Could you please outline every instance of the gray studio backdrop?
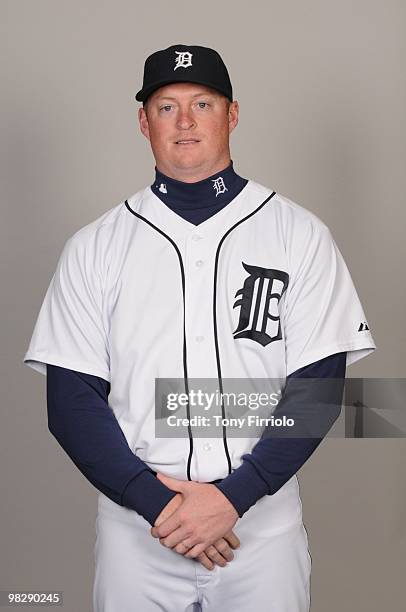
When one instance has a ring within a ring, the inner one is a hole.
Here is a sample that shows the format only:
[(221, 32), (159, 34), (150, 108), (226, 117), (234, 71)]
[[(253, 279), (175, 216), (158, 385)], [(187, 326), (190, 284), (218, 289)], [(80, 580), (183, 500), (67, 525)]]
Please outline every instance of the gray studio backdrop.
[[(351, 271), (378, 348), (375, 354), (348, 368), (350, 377), (405, 377), (405, 168), (405, 3), (401, 1), (354, 0), (301, 2), (161, 2), (65, 0), (1, 1), (1, 257), (2, 409), (1, 432), (1, 548), (0, 589), (44, 589), (64, 591), (65, 612), (91, 611), (96, 490), (81, 475), (46, 429), (45, 378), (22, 364), (38, 311), (65, 241), (74, 232), (152, 181), (155, 167), (147, 142), (139, 132), (134, 96), (141, 83), (144, 58), (154, 50), (183, 42), (217, 47), (229, 68), (236, 98), (241, 106), (240, 123), (232, 137), (232, 157), (237, 171), (280, 192), (317, 214), (331, 229)], [(312, 586), (312, 612), (404, 610), (405, 530), (404, 439), (327, 439), (300, 472), (299, 479), (313, 563)]]

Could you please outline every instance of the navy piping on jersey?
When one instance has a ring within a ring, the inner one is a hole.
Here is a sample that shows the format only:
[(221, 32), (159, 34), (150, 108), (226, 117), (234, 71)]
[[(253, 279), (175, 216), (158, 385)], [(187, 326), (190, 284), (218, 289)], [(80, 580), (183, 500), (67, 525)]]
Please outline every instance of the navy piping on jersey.
[[(164, 232), (147, 219), (132, 209), (129, 205), (127, 200), (125, 200), (125, 205), (130, 212), (135, 216), (146, 223), (167, 239), (174, 248), (177, 254), (179, 262), (181, 274), (182, 284), (183, 314), (183, 364), (185, 390), (188, 399), (189, 396), (188, 378), (187, 365), (187, 354), (186, 335), (185, 298), (185, 278), (184, 267), (182, 257), (178, 247), (174, 241)], [(188, 480), (191, 480), (190, 472), (190, 468), (193, 451), (193, 437), (190, 424), (188, 425), (189, 447), (189, 455), (187, 465), (187, 474)], [(190, 423), (190, 412), (189, 399), (186, 404), (188, 422)]]
[[(234, 229), (259, 211), (277, 192), (273, 191), (256, 209), (234, 224), (222, 237), (217, 247), (215, 261), (213, 301), (214, 329), (214, 338), (215, 342), (218, 377), (221, 395), (221, 407), (223, 420), (225, 417), (225, 412), (223, 398), (223, 391), (217, 329), (216, 298), (217, 272), (220, 251), (225, 239)], [(182, 282), (183, 316), (183, 365), (185, 390), (188, 399), (189, 392), (187, 366), (186, 332), (185, 299), (185, 277), (183, 261), (179, 249), (174, 241), (164, 232), (150, 221), (132, 209), (125, 199), (125, 207), (136, 217), (145, 222), (168, 240), (177, 253), (180, 266)], [(192, 481), (190, 468), (193, 454), (193, 436), (190, 424), (188, 426), (189, 448), (189, 454), (187, 464), (187, 479)], [(232, 470), (231, 461), (227, 443), (226, 425), (223, 425), (223, 442), (228, 468), (228, 473), (231, 474)], [(190, 410), (189, 399), (186, 406), (188, 422), (190, 423)]]
[[(222, 418), (225, 419), (225, 411), (223, 399), (223, 389), (219, 348), (217, 328), (217, 303), (216, 305), (217, 289), (218, 265), (221, 247), (227, 237), (235, 228), (255, 214), (277, 193), (274, 190), (257, 208), (242, 219), (237, 222), (224, 234), (219, 243), (216, 251), (214, 275), (213, 302), (213, 312), (214, 334), (215, 345), (218, 377), (221, 395), (221, 400)], [(232, 471), (231, 461), (227, 444), (226, 425), (223, 425), (223, 442), (228, 464), (228, 469), (230, 475)]]

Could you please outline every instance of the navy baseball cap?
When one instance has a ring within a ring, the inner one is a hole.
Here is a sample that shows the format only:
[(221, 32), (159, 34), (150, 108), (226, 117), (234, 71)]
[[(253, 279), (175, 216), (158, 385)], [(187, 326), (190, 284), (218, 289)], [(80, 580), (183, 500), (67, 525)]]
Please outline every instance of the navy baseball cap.
[(204, 85), (218, 91), (232, 101), (232, 86), (226, 66), (218, 52), (208, 47), (178, 44), (153, 53), (145, 60), (143, 83), (142, 89), (136, 93), (136, 100), (144, 102), (155, 90), (165, 85), (178, 82), (189, 82)]

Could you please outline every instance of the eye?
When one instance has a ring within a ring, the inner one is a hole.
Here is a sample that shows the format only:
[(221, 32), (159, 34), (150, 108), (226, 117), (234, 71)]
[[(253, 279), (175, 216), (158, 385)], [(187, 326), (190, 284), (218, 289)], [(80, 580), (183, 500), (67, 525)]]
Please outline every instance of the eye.
[(208, 107), (210, 105), (206, 102), (198, 102), (199, 107), (202, 108)]
[(159, 111), (160, 109), (160, 111), (164, 109), (165, 109), (166, 112), (166, 110), (171, 108), (171, 105), (165, 105), (162, 107), (160, 107)]

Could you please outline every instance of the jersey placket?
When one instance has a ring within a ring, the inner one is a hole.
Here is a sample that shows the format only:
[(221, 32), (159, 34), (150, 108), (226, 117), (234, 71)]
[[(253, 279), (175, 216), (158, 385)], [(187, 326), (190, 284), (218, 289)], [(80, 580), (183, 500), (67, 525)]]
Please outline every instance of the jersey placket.
[[(172, 239), (179, 249), (185, 276), (185, 331), (187, 374), (187, 391), (191, 388), (190, 381), (204, 383), (204, 379), (211, 379), (210, 390), (221, 391), (219, 375), (219, 366), (216, 353), (213, 308), (214, 304), (215, 262), (220, 245), (236, 225), (255, 213), (258, 206), (263, 206), (257, 197), (250, 198), (250, 184), (236, 197), (235, 201), (204, 222), (196, 226), (186, 221), (171, 210), (150, 190), (145, 190), (146, 201), (145, 214)], [(189, 453), (190, 465), (190, 478), (196, 481), (207, 482), (227, 476), (233, 463), (227, 443), (227, 431), (211, 418), (211, 427), (207, 438), (202, 437), (206, 432), (202, 427), (191, 429), (193, 451)], [(221, 402), (217, 402), (210, 410), (210, 416), (218, 415), (223, 416)], [(194, 416), (193, 406), (189, 405), (190, 418)], [(203, 414), (200, 406), (198, 414)], [(217, 264), (221, 266), (221, 258)], [(220, 351), (219, 360), (221, 360), (221, 346)]]
[[(185, 321), (189, 388), (209, 393), (217, 392), (218, 386), (216, 356), (213, 332), (213, 293), (214, 269), (217, 231), (207, 236), (198, 225), (186, 238), (184, 259), (185, 267)], [(196, 407), (190, 406), (190, 416), (197, 414), (207, 417), (208, 426), (202, 426), (195, 430), (193, 441), (193, 453), (191, 467), (191, 476), (193, 480), (207, 482), (218, 478), (219, 470), (224, 478), (229, 472), (223, 443), (221, 427), (215, 427), (214, 415), (221, 415), (221, 406), (215, 403), (207, 411), (200, 405)]]

